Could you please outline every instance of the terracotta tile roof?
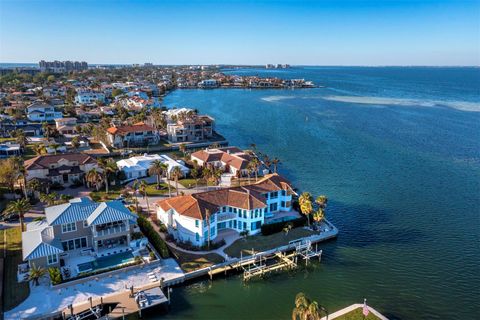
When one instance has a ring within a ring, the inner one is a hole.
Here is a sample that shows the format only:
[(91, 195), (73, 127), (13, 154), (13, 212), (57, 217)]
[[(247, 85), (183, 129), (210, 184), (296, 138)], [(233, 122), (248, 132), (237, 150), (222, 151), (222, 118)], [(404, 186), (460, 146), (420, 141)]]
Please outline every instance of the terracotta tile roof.
[(246, 169), (248, 164), (252, 157), (244, 152), (240, 149), (236, 147), (229, 147), (225, 148), (205, 150), (202, 150), (192, 153), (191, 157), (196, 158), (206, 163), (221, 161), (224, 165), (228, 165), (238, 170)]
[(143, 123), (136, 123), (136, 124), (128, 126), (112, 127), (108, 128), (107, 131), (108, 132), (113, 135), (124, 135), (131, 132), (132, 132), (155, 131), (156, 130), (152, 127)]
[(190, 195), (180, 196), (158, 201), (157, 205), (165, 211), (173, 209), (179, 214), (193, 218), (203, 220), (206, 216), (206, 209), (210, 210), (210, 214), (218, 211), (220, 207), (229, 206), (249, 210), (266, 207), (266, 197), (261, 193), (285, 190), (292, 190), (290, 183), (284, 178), (276, 174), (269, 174), (254, 184), (241, 187), (234, 187), (198, 193)]
[(97, 161), (89, 155), (81, 153), (65, 153), (67, 154), (49, 155), (43, 155), (24, 161), (24, 165), (27, 170), (44, 169), (49, 168), (50, 164), (56, 163), (62, 159), (65, 159), (69, 161), (78, 161), (79, 164), (96, 163)]

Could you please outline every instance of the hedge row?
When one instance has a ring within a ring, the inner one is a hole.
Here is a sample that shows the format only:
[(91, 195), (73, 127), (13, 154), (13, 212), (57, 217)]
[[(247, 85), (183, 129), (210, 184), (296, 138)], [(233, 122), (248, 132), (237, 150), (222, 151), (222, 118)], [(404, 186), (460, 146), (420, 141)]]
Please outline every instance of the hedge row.
[(283, 231), (284, 227), (288, 224), (292, 224), (292, 227), (295, 228), (303, 226), (306, 224), (307, 220), (305, 216), (300, 217), (293, 220), (286, 221), (273, 223), (269, 224), (262, 224), (261, 229), (262, 235), (269, 235)]
[(137, 220), (138, 225), (141, 230), (145, 236), (149, 239), (149, 241), (160, 255), (163, 258), (169, 258), (169, 253), (168, 248), (165, 242), (147, 219), (141, 216), (139, 216)]

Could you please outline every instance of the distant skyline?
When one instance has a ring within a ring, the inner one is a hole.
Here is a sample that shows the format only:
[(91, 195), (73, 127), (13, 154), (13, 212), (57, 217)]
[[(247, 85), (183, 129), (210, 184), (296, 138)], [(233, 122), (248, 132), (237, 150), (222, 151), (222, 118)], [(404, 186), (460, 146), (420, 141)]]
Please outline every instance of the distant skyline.
[(0, 63), (35, 63), (41, 60), (71, 60), (86, 61), (91, 64), (126, 64), (150, 62), (156, 64), (229, 64), (258, 65), (269, 63), (286, 63), (294, 65), (317, 65), (380, 66), (384, 65), (461, 66), (480, 65), (480, 1), (444, 0), (365, 1), (359, 0), (315, 1), (138, 1), (46, 0), (0, 0)]

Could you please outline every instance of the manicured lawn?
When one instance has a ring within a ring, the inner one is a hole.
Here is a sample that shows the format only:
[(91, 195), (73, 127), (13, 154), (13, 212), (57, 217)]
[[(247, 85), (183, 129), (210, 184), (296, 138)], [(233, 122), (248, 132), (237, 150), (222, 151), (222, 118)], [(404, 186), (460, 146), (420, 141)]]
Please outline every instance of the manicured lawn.
[[(28, 282), (18, 283), (17, 280), (17, 265), (22, 262), (21, 232), (20, 227), (3, 230), (0, 230), (0, 257), (4, 257), (6, 251), (6, 255), (4, 263), (4, 276), (3, 280), (4, 292), (3, 300), (4, 312), (15, 307), (27, 298), (30, 292)], [(6, 232), (6, 244), (4, 241), (4, 235)]]
[[(157, 184), (155, 183), (151, 184), (149, 184), (147, 188), (146, 187), (147, 195), (150, 196), (159, 196), (163, 195), (168, 194), (168, 185), (165, 183), (161, 183), (160, 185), (160, 189), (158, 189), (156, 188)], [(171, 190), (173, 196), (176, 189), (175, 188), (171, 186)]]
[(246, 239), (240, 239), (236, 241), (231, 245), (224, 250), (226, 254), (232, 257), (240, 257), (240, 252), (242, 251), (244, 256), (252, 254), (252, 247), (255, 252), (266, 251), (280, 246), (287, 245), (291, 241), (317, 233), (300, 227), (291, 230), (287, 235), (283, 232), (281, 232), (266, 236), (260, 235), (250, 236)]
[(101, 187), (99, 191), (91, 191), (90, 196), (94, 201), (113, 200), (117, 198), (118, 198), (121, 193), (121, 190), (124, 188), (120, 185), (116, 185), (118, 186), (111, 186), (109, 187), (109, 191), (108, 195), (105, 191), (105, 187)]
[(368, 316), (364, 317), (363, 313), (362, 312), (362, 308), (359, 308), (339, 317), (335, 318), (335, 320), (378, 320), (379, 318), (374, 315), (374, 314), (370, 312)]
[(170, 248), (176, 259), (180, 265), (180, 266), (184, 272), (189, 272), (210, 266), (219, 263), (224, 262), (224, 258), (215, 253), (211, 253), (202, 255), (198, 255), (186, 253), (182, 251), (177, 250)]
[[(186, 188), (194, 188), (196, 187), (196, 183), (195, 179), (189, 179), (185, 178), (187, 179), (182, 179), (177, 182)], [(204, 180), (200, 179), (198, 179), (198, 186), (205, 186), (206, 184)]]

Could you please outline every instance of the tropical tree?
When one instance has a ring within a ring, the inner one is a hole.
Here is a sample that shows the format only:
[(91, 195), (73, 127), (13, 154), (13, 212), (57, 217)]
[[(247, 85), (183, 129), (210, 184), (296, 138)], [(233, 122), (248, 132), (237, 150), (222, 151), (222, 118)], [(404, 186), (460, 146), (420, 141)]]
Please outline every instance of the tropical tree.
[(260, 162), (257, 157), (255, 157), (249, 162), (248, 166), (250, 166), (252, 171), (255, 175), (255, 181), (259, 180), (258, 179), (258, 172), (260, 168)]
[(311, 194), (307, 192), (303, 192), (299, 198), (299, 203), (301, 212), (307, 217), (308, 224), (310, 227), (310, 215), (312, 214), (313, 210), (313, 202), (312, 204), (313, 199)]
[(315, 199), (315, 203), (321, 208), (323, 209), (326, 208), (328, 200), (328, 198), (324, 195), (320, 195)]
[(296, 295), (295, 300), (295, 306), (292, 312), (292, 320), (321, 320), (321, 312), (325, 313), (328, 320), (328, 313), (326, 309), (318, 304), (316, 301), (312, 301), (303, 293), (301, 292)]
[(178, 181), (179, 179), (183, 174), (179, 166), (175, 166), (172, 170), (171, 173), (171, 177), (172, 175), (175, 181), (175, 184), (177, 196), (179, 195)]
[(161, 161), (159, 160), (154, 160), (151, 164), (149, 168), (149, 173), (152, 175), (156, 175), (157, 181), (157, 189), (159, 189), (160, 188), (161, 178), (167, 170), (168, 166)]
[(97, 168), (92, 168), (92, 169), (88, 171), (85, 178), (87, 182), (87, 183), (90, 187), (94, 186), (95, 187), (97, 192), (99, 191), (102, 181), (102, 174), (95, 169)]
[(313, 219), (316, 223), (320, 223), (324, 218), (325, 217), (325, 213), (323, 208), (319, 207), (313, 214)]
[(150, 214), (149, 203), (147, 191), (148, 185), (145, 181), (146, 180), (142, 180), (140, 183), (139, 188), (142, 193), (143, 197), (146, 199), (147, 209), (148, 214)]
[(24, 224), (24, 214), (28, 212), (31, 208), (31, 205), (27, 199), (20, 199), (18, 200), (9, 202), (5, 211), (7, 213), (11, 213), (15, 214), (15, 213), (19, 215), (19, 218), (22, 232), (25, 231)]
[(134, 191), (135, 199), (136, 211), (137, 215), (139, 213), (138, 206), (138, 192), (140, 185), (140, 183), (138, 179), (137, 179), (133, 182), (132, 187)]
[(35, 154), (40, 155), (45, 154), (47, 151), (45, 145), (41, 143), (37, 144), (34, 144), (32, 148), (35, 153)]
[(44, 193), (40, 194), (40, 201), (44, 203), (48, 206), (51, 206), (56, 204), (57, 198), (57, 194), (54, 192), (46, 194)]
[(103, 175), (103, 180), (105, 184), (105, 191), (108, 195), (109, 191), (109, 177), (114, 174), (118, 171), (118, 168), (115, 161), (112, 158), (108, 159), (102, 158), (98, 160), (98, 164), (101, 169), (102, 169)]
[(22, 129), (16, 129), (11, 134), (14, 139), (15, 137), (15, 142), (19, 144), (22, 147), (20, 148), (25, 148), (25, 147), (28, 143), (28, 141), (27, 137), (25, 133)]
[(183, 143), (179, 145), (179, 151), (183, 153), (184, 159), (186, 156), (187, 147), (186, 144)]
[(191, 169), (190, 174), (195, 181), (195, 190), (198, 190), (198, 178), (200, 173), (198, 169), (196, 168), (192, 168), (192, 171)]
[(80, 145), (80, 141), (78, 136), (76, 136), (72, 138), (71, 143), (71, 144), (75, 151), (77, 151)]
[(280, 159), (279, 159), (276, 157), (271, 161), (274, 167), (274, 173), (277, 173), (278, 166), (281, 162)]
[(11, 158), (11, 159), (13, 166), (15, 178), (15, 181), (19, 182), (20, 186), (25, 198), (28, 198), (27, 189), (26, 190), (27, 180), (26, 182), (27, 176), (27, 171), (24, 165), (23, 159), (20, 157), (15, 156)]
[(39, 284), (39, 279), (45, 275), (47, 271), (43, 268), (42, 267), (38, 267), (33, 263), (31, 267), (30, 268), (28, 279), (33, 282), (34, 286), (38, 286)]

